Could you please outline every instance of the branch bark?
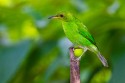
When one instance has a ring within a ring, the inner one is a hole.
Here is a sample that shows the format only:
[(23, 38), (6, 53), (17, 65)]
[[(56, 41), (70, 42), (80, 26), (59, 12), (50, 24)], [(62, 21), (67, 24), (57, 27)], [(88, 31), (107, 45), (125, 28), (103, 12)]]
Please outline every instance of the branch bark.
[(70, 83), (80, 83), (80, 75), (79, 64), (79, 60), (76, 60), (75, 55), (74, 57), (73, 47), (71, 47), (69, 48), (70, 52)]

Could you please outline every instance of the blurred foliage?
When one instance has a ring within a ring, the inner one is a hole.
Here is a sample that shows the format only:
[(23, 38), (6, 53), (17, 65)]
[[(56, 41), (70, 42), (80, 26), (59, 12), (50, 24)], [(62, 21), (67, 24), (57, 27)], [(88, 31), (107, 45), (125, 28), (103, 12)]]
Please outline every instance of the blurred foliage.
[(125, 61), (125, 11), (124, 13), (125, 7), (125, 0), (34, 0), (0, 0), (0, 83), (69, 83), (70, 79), (69, 60), (68, 49), (72, 44), (65, 36), (60, 21), (54, 20), (52, 21), (48, 20), (48, 17), (55, 14), (60, 11), (66, 10), (71, 12), (85, 24), (94, 37), (101, 52), (107, 59), (109, 63), (109, 68), (104, 68), (97, 58), (94, 54), (88, 51), (84, 54), (87, 56), (82, 57), (80, 64), (81, 83), (125, 83), (124, 76), (125, 78), (125, 65), (124, 67)]

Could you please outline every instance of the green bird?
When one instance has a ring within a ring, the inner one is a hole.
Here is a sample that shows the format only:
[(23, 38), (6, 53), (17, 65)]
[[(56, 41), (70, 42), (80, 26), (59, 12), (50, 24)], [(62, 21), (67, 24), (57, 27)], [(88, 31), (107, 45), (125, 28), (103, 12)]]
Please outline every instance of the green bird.
[(69, 40), (74, 44), (74, 47), (78, 47), (83, 49), (85, 53), (88, 49), (89, 50), (93, 52), (97, 55), (99, 59), (105, 67), (108, 67), (108, 65), (107, 61), (101, 54), (92, 35), (90, 34), (86, 26), (79, 20), (70, 13), (68, 12), (62, 12), (64, 13), (60, 13), (54, 16), (49, 17), (49, 19), (54, 18), (61, 20), (64, 32)]

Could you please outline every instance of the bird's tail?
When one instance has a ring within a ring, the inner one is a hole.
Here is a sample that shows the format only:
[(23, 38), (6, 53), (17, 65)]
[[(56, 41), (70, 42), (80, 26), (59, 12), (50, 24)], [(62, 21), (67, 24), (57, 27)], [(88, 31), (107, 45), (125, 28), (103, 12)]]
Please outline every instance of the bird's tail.
[(98, 46), (92, 45), (88, 47), (90, 51), (94, 52), (98, 57), (99, 59), (105, 67), (109, 67), (108, 66), (107, 60), (104, 58), (103, 54), (102, 56), (97, 47)]
[(101, 55), (100, 51), (97, 55), (99, 59), (105, 67), (109, 67), (108, 66), (107, 60), (103, 57), (105, 56)]

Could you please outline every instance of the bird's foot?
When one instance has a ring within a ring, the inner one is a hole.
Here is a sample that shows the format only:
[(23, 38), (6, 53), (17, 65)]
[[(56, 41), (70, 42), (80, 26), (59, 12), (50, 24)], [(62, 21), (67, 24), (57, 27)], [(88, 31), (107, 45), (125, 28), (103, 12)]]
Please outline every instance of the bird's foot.
[(82, 54), (81, 56), (76, 58), (77, 61), (80, 61), (81, 59)]
[(81, 59), (81, 57), (77, 57), (79, 58), (74, 57), (75, 59), (72, 60), (75, 62), (79, 62)]

